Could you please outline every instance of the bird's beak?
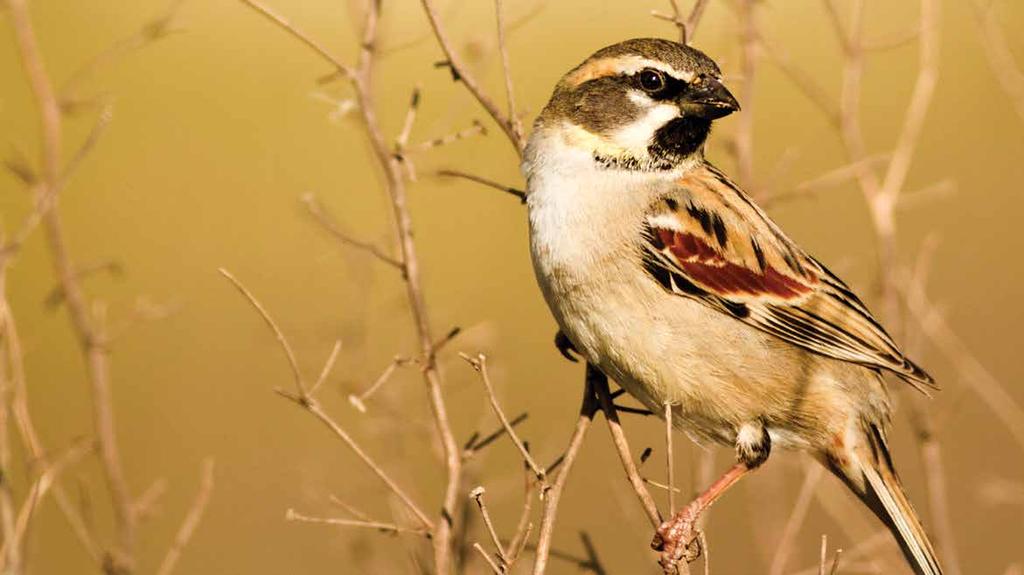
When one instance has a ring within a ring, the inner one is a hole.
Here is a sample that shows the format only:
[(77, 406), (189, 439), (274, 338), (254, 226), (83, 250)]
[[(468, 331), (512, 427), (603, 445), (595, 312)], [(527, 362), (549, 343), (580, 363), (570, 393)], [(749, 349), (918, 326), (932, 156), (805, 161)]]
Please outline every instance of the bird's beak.
[(714, 78), (705, 76), (690, 85), (690, 89), (681, 96), (678, 103), (684, 115), (701, 117), (710, 120), (716, 120), (741, 109), (737, 100), (721, 82)]

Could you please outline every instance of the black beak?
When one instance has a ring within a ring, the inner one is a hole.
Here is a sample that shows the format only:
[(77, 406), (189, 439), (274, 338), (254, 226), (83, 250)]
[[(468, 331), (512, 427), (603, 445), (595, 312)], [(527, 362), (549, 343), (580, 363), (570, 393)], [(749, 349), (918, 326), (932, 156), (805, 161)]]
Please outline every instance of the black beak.
[(741, 109), (737, 100), (719, 80), (708, 76), (703, 76), (689, 85), (689, 89), (680, 96), (679, 103), (681, 110), (687, 115), (701, 117), (711, 121), (728, 115)]

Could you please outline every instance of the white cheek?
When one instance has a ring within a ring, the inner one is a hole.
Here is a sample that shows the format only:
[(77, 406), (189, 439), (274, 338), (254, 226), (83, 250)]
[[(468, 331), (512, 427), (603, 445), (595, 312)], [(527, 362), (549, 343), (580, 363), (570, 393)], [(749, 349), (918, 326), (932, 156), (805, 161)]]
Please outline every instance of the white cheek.
[(630, 98), (639, 105), (647, 108), (646, 112), (642, 118), (626, 127), (612, 134), (611, 139), (616, 145), (622, 148), (632, 150), (646, 149), (650, 144), (655, 132), (669, 121), (679, 116), (680, 111), (675, 105), (666, 103), (656, 103), (645, 96), (631, 94)]

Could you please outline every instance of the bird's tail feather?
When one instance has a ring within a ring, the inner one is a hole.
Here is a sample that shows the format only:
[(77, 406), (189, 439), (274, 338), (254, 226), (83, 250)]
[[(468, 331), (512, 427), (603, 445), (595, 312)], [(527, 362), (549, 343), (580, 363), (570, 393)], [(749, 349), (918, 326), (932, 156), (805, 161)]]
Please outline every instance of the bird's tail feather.
[(891, 530), (905, 556), (917, 575), (943, 575), (935, 550), (903, 489), (894, 467), (884, 436), (877, 426), (868, 423), (864, 433), (866, 445), (860, 445), (847, 452), (848, 459), (844, 469), (836, 469), (835, 465), (830, 466)]

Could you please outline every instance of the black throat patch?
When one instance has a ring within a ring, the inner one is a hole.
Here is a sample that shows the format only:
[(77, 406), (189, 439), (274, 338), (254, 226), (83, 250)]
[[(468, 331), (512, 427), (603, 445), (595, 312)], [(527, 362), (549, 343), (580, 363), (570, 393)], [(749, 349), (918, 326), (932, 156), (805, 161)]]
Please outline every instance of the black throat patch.
[(649, 154), (654, 158), (675, 164), (697, 152), (704, 144), (711, 130), (711, 121), (703, 118), (683, 116), (670, 121), (656, 131), (652, 142), (648, 148)]

